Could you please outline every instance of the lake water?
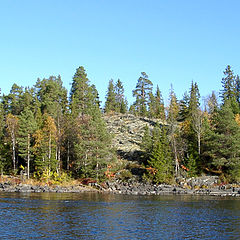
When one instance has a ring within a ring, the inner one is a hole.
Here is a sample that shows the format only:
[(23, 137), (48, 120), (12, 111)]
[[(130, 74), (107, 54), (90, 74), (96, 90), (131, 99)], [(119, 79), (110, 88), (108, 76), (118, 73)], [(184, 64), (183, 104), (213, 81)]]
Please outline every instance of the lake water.
[(214, 239), (240, 239), (240, 199), (211, 197), (173, 196), (152, 196), (146, 197), (115, 195), (88, 193), (81, 194), (69, 193), (64, 194), (58, 193), (0, 193), (0, 238), (5, 239), (116, 239)]

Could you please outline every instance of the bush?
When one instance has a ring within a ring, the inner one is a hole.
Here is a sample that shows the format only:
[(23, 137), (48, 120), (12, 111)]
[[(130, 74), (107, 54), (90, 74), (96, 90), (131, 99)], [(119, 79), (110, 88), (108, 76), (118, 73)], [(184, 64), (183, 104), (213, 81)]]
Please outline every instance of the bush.
[(125, 169), (123, 170), (122, 170), (116, 174), (116, 177), (121, 180), (125, 181), (131, 179), (133, 176), (131, 172), (129, 170)]

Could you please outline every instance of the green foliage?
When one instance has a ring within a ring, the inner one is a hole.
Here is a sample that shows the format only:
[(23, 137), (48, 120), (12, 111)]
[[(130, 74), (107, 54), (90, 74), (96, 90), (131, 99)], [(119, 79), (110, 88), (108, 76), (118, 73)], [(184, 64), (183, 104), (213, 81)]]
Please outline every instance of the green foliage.
[(19, 156), (20, 156), (26, 161), (28, 169), (27, 173), (29, 179), (30, 165), (30, 158), (32, 158), (33, 154), (33, 135), (37, 128), (37, 124), (34, 118), (34, 116), (32, 112), (29, 108), (26, 108), (21, 114), (19, 118), (19, 125), (18, 138), (18, 142)]
[(189, 169), (188, 174), (189, 177), (193, 177), (197, 176), (197, 165), (196, 156), (193, 156), (193, 154), (189, 154), (191, 155), (189, 156), (187, 165), (188, 169)]
[(150, 94), (152, 91), (152, 82), (148, 79), (148, 75), (144, 72), (142, 72), (140, 76), (136, 85), (136, 89), (134, 90), (133, 91), (133, 97), (136, 97), (136, 100), (133, 106), (134, 106), (135, 109), (134, 110), (135, 114), (139, 116), (146, 116), (147, 114), (147, 105), (149, 104), (150, 98)]
[(121, 81), (119, 78), (117, 82), (114, 86), (114, 82), (112, 78), (109, 82), (108, 89), (106, 97), (105, 107), (104, 109), (105, 113), (115, 113), (113, 112), (120, 113), (126, 113), (127, 111), (127, 101), (124, 97), (124, 89)]
[[(58, 183), (65, 179), (63, 171), (65, 170), (77, 177), (90, 177), (98, 179), (104, 179), (104, 174), (109, 165), (114, 166), (115, 171), (125, 168), (121, 166), (120, 161), (116, 162), (116, 151), (111, 148), (111, 137), (102, 118), (99, 95), (95, 85), (91, 85), (84, 67), (80, 66), (75, 72), (68, 102), (67, 91), (64, 87), (60, 76), (51, 76), (46, 79), (38, 79), (34, 87), (23, 87), (13, 84), (9, 94), (0, 96), (0, 172), (19, 172), (18, 167), (22, 164), (42, 179)], [(200, 95), (197, 83), (192, 82), (190, 90), (184, 94), (182, 100), (178, 101), (172, 87), (170, 94), (166, 117), (164, 104), (161, 92), (158, 86), (155, 93), (152, 92), (153, 85), (146, 73), (142, 72), (133, 91), (135, 100), (128, 111), (138, 116), (157, 118), (163, 121), (167, 119), (167, 127), (157, 126), (153, 129), (146, 128), (142, 141), (141, 148), (144, 153), (139, 161), (140, 164), (144, 164), (148, 171), (142, 178), (158, 183), (163, 182), (171, 182), (173, 175), (173, 168), (175, 164), (175, 176), (180, 176), (179, 166), (184, 165), (189, 169), (188, 176), (195, 176), (205, 171), (219, 174), (222, 179), (234, 182), (240, 181), (240, 83), (239, 76), (234, 74), (229, 64), (225, 69), (222, 81), (222, 89), (221, 93), (222, 103), (218, 103), (217, 95), (213, 92), (206, 100), (204, 112), (200, 107)], [(118, 79), (115, 84), (112, 79), (109, 83), (104, 111), (108, 113), (127, 113), (127, 101), (124, 95), (123, 83)], [(128, 168), (127, 171), (122, 171), (123, 179), (132, 178)]]
[(116, 110), (116, 95), (114, 85), (113, 79), (112, 78), (109, 82), (108, 89), (106, 97), (105, 107), (104, 109), (105, 113), (115, 112)]
[(128, 169), (124, 169), (122, 170), (118, 173), (116, 177), (118, 178), (116, 179), (119, 179), (123, 181), (126, 181), (132, 178), (133, 176), (131, 172), (132, 171), (126, 170)]
[(231, 105), (231, 100), (226, 100), (219, 111), (214, 115), (211, 121), (211, 125), (208, 127), (207, 134), (204, 140), (204, 155), (205, 160), (208, 164), (208, 166), (221, 172), (229, 175), (234, 179), (234, 175), (239, 168), (240, 158), (240, 141), (239, 143), (240, 135), (240, 128), (236, 121)]
[(80, 114), (88, 114), (89, 112), (95, 104), (94, 103), (96, 98), (96, 94), (93, 95), (94, 92), (92, 87), (89, 84), (89, 80), (85, 71), (84, 67), (80, 66), (76, 71), (75, 75), (74, 75), (71, 89), (70, 94), (70, 106), (71, 112), (74, 117), (76, 117)]
[(224, 78), (222, 78), (222, 86), (223, 88), (221, 92), (221, 96), (224, 104), (226, 100), (230, 101), (232, 110), (233, 110), (234, 114), (240, 113), (240, 108), (238, 100), (239, 100), (239, 77), (234, 75), (230, 65), (227, 65), (227, 66), (224, 72)]
[(145, 153), (145, 157), (147, 158), (147, 164), (150, 168), (151, 171), (149, 172), (148, 176), (153, 182), (158, 183), (166, 183), (170, 181), (171, 181), (173, 174), (173, 160), (170, 147), (170, 144), (168, 140), (166, 130), (164, 127), (156, 126), (153, 130), (152, 135), (146, 127), (142, 143), (142, 147)]
[(157, 89), (155, 95), (153, 95), (150, 91), (149, 96), (148, 109), (148, 113), (149, 117), (157, 118), (163, 120), (165, 120), (166, 117), (165, 114), (164, 104), (161, 92), (157, 84)]

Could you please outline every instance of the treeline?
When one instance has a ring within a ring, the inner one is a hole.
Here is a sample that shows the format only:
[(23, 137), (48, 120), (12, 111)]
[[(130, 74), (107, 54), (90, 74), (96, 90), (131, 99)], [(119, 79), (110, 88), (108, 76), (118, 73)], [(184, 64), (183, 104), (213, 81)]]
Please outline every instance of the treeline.
[(0, 168), (3, 173), (10, 173), (17, 174), (22, 170), (26, 171), (28, 178), (32, 173), (36, 177), (49, 179), (61, 176), (63, 172), (76, 177), (92, 177), (98, 179), (103, 177), (103, 173), (109, 163), (115, 162), (116, 154), (111, 148), (111, 138), (106, 129), (105, 123), (102, 118), (98, 93), (95, 86), (90, 84), (89, 80), (83, 67), (79, 67), (76, 72), (73, 78), (69, 99), (68, 100), (67, 90), (63, 87), (61, 77), (56, 77), (52, 76), (47, 79), (38, 79), (35, 85), (31, 88), (24, 88), (14, 84), (9, 94), (1, 96), (0, 111), (0, 132), (1, 136), (0, 149)]
[(129, 113), (139, 116), (158, 119), (164, 124), (155, 126), (153, 130), (146, 128), (142, 144), (143, 155), (141, 161), (147, 171), (143, 178), (155, 182), (168, 182), (182, 174), (189, 176), (194, 176), (204, 173), (221, 175), (223, 181), (240, 181), (240, 83), (239, 76), (234, 74), (230, 66), (226, 67), (222, 81), (222, 89), (220, 93), (221, 103), (213, 91), (206, 99), (204, 106), (200, 108), (200, 95), (197, 83), (192, 82), (190, 90), (185, 93), (182, 99), (178, 100), (172, 86), (169, 95), (169, 104), (165, 106), (159, 86), (153, 94), (153, 85), (146, 73), (142, 72), (133, 91), (135, 101), (129, 108), (122, 82), (118, 79), (116, 83), (110, 79), (106, 95), (106, 101), (102, 110), (100, 106), (100, 101), (96, 87), (91, 85), (84, 68), (80, 67), (75, 71), (69, 96), (67, 90), (63, 87), (61, 77), (52, 76), (47, 79), (38, 79), (34, 86), (25, 88), (14, 84), (9, 94), (1, 96), (0, 109), (0, 169), (2, 173), (19, 173), (23, 168), (26, 172), (28, 177), (32, 174), (36, 177), (49, 179), (60, 176), (66, 173), (75, 177), (90, 177), (102, 180), (110, 166), (117, 165), (117, 154), (111, 146), (111, 138), (102, 119), (102, 114)]

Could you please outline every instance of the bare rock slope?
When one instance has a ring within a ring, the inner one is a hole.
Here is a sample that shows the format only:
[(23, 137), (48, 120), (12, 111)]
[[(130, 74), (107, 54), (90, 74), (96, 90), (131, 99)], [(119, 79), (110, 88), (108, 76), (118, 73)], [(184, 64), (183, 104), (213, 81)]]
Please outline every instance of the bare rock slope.
[(152, 119), (140, 117), (135, 116), (131, 114), (115, 114), (113, 115), (104, 115), (104, 119), (107, 125), (109, 131), (113, 136), (113, 147), (115, 147), (121, 157), (125, 158), (125, 159), (133, 161), (137, 159), (141, 151), (140, 146), (144, 132), (145, 125), (152, 129), (157, 123), (161, 124), (165, 124), (157, 119)]

